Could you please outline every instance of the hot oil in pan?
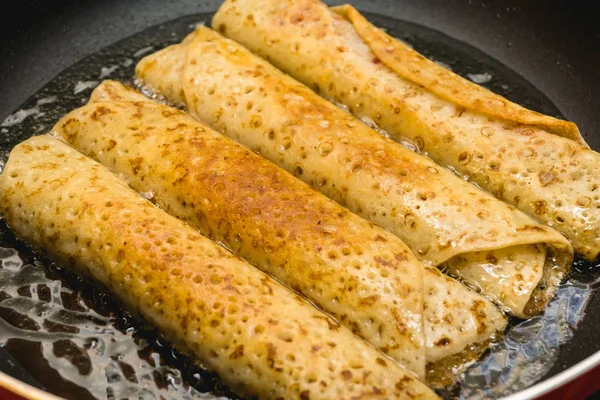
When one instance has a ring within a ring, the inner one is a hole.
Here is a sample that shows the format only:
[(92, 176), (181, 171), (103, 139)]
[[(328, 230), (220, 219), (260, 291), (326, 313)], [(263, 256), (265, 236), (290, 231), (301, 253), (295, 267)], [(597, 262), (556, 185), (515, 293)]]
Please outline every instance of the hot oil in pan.
[[(27, 247), (15, 239), (4, 223), (0, 223), (0, 343), (46, 390), (67, 398), (151, 399), (186, 398), (195, 399), (236, 398), (209, 372), (193, 364), (191, 360), (171, 350), (157, 333), (123, 310), (121, 304), (103, 289), (84, 281), (48, 261), (38, 257)], [(515, 392), (571, 366), (580, 359), (557, 363), (559, 352), (583, 353), (573, 342), (587, 347), (580, 358), (600, 349), (600, 340), (593, 340), (596, 330), (592, 321), (584, 318), (586, 305), (600, 302), (593, 294), (600, 283), (600, 267), (578, 260), (568, 281), (563, 284), (543, 315), (526, 321), (514, 321), (502, 342), (496, 343), (483, 359), (467, 368), (456, 387), (439, 392), (445, 398), (495, 398)], [(200, 14), (186, 17), (152, 28), (114, 44), (80, 62), (61, 73), (0, 125), (0, 170), (14, 145), (30, 136), (48, 131), (61, 116), (86, 102), (92, 89), (102, 80), (108, 78), (131, 83), (135, 64), (146, 54), (179, 41), (199, 23), (209, 23), (212, 14)], [(559, 117), (559, 112), (547, 98), (525, 80), (501, 64), (471, 47), (434, 31), (409, 23), (367, 14), (373, 22), (414, 46), (419, 51), (462, 75), (530, 108)]]
[(80, 278), (45, 259), (33, 256), (29, 248), (16, 241), (2, 221), (0, 243), (0, 343), (26, 371), (46, 389), (62, 397), (77, 399), (107, 398), (112, 399), (134, 398), (139, 399), (226, 399), (236, 398), (221, 385), (215, 375), (193, 364), (191, 360), (171, 350), (155, 331), (124, 311), (120, 303), (104, 289)]

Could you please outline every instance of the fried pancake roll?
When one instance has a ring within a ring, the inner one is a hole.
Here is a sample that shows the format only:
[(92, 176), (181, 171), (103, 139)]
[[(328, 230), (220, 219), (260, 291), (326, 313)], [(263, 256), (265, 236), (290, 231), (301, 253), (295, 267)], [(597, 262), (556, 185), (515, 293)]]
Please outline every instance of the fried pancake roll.
[(182, 112), (151, 101), (119, 83), (107, 81), (95, 90), (89, 104), (65, 116), (54, 128), (54, 133), (128, 179), (135, 189), (149, 195), (166, 211), (184, 220), (210, 237), (223, 243), (237, 254), (300, 292), (357, 334), (420, 375), (424, 374), (425, 362), (434, 363), (478, 345), (481, 350), (494, 332), (503, 330), (507, 322), (489, 301), (432, 268), (425, 268), (397, 237), (350, 212), (275, 165)]
[(46, 251), (60, 261), (101, 282), (119, 297), (129, 309), (140, 314), (159, 329), (178, 348), (190, 353), (205, 365), (213, 369), (235, 389), (267, 399), (350, 399), (359, 397), (376, 399), (437, 398), (435, 394), (408, 371), (370, 346), (299, 296), (179, 220), (169, 215), (128, 187), (126, 183), (104, 167), (51, 136), (38, 136), (25, 141), (13, 150), (0, 179), (0, 208), (9, 225), (21, 238)]
[(573, 250), (569, 242), (556, 231), (539, 224), (523, 213), (475, 187), (432, 161), (386, 138), (236, 43), (205, 27), (200, 27), (182, 42), (146, 57), (137, 66), (137, 75), (152, 89), (170, 100), (184, 105), (191, 114), (264, 156), (359, 215), (399, 236), (422, 261), (432, 266), (439, 266), (471, 283), (516, 316), (525, 317), (542, 311), (571, 262)]
[(342, 104), (357, 117), (370, 119), (398, 141), (409, 139), (441, 166), (451, 166), (461, 174), (498, 198), (516, 207), (538, 221), (559, 231), (571, 241), (576, 251), (589, 260), (595, 260), (600, 250), (600, 154), (589, 149), (575, 124), (526, 109), (463, 78), (421, 55), (404, 43), (372, 25), (356, 10), (348, 5), (331, 9), (317, 0), (227, 0), (213, 19), (213, 26), (269, 60), (275, 65), (336, 103)]

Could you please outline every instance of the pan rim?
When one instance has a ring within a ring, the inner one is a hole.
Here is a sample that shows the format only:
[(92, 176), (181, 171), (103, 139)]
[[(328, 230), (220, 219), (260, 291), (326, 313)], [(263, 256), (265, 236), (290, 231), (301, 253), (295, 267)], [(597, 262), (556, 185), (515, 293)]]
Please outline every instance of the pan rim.
[(5, 373), (0, 372), (0, 389), (6, 390), (10, 393), (32, 400), (61, 400), (61, 398), (28, 384)]

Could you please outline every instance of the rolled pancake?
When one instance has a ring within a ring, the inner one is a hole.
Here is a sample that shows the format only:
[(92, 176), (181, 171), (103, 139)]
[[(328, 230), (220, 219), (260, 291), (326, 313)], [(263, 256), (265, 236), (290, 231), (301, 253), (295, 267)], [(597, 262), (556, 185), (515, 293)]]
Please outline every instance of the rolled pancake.
[(25, 141), (12, 151), (0, 180), (0, 208), (10, 227), (21, 237), (104, 284), (132, 310), (139, 312), (179, 348), (191, 353), (200, 361), (220, 374), (223, 380), (239, 390), (270, 399), (283, 398), (313, 399), (352, 398), (361, 395), (367, 398), (438, 398), (409, 372), (356, 337), (352, 333), (262, 272), (236, 257), (174, 217), (170, 216), (136, 193), (104, 167), (54, 138), (41, 135)]
[(571, 241), (576, 251), (589, 260), (595, 259), (600, 251), (600, 176), (596, 173), (600, 167), (600, 154), (589, 149), (575, 124), (530, 111), (459, 76), (419, 54), (402, 42), (376, 28), (350, 6), (335, 7), (335, 12), (317, 0), (282, 1), (276, 0), (225, 1), (212, 23), (227, 35), (268, 59), (279, 68), (318, 91), (325, 97), (345, 106), (359, 118), (367, 117), (397, 140), (411, 139), (421, 150), (442, 166), (451, 166), (462, 175), (500, 199), (518, 208), (539, 222), (557, 229)]
[[(477, 287), (516, 316), (529, 316), (542, 310), (571, 262), (572, 249), (568, 241), (557, 232), (538, 224), (514, 207), (508, 206), (459, 178), (446, 169), (382, 136), (236, 43), (205, 27), (200, 27), (182, 43), (169, 47), (145, 58), (137, 65), (136, 73), (150, 88), (162, 94), (170, 101), (184, 105), (191, 114), (264, 156), (359, 215), (387, 229), (401, 238), (422, 261), (431, 266), (441, 266)], [(485, 260), (485, 264), (476, 267), (471, 260)]]
[(105, 81), (93, 93), (89, 104), (68, 114), (56, 124), (53, 133), (127, 178), (136, 190), (149, 194), (166, 211), (184, 220), (210, 237), (220, 241), (237, 254), (302, 293), (357, 334), (419, 374), (424, 375), (425, 362), (434, 363), (472, 347), (472, 354), (465, 354), (465, 358), (476, 356), (493, 333), (504, 330), (506, 321), (489, 301), (432, 268), (425, 268), (397, 237), (355, 215), (273, 164), (180, 111), (154, 102), (117, 82)]

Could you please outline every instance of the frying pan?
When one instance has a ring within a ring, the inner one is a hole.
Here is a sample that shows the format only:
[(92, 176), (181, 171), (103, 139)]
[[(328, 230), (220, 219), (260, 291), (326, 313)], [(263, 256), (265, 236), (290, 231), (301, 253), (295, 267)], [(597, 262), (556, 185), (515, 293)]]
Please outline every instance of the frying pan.
[[(547, 111), (576, 122), (592, 148), (600, 151), (600, 95), (600, 31), (592, 6), (584, 2), (531, 0), (526, 2), (515, 0), (491, 1), (461, 0), (349, 0), (354, 6), (372, 16), (408, 21), (418, 30), (422, 28), (443, 32), (440, 38), (449, 37), (468, 44), (496, 60), (541, 94)], [(126, 2), (115, 0), (94, 1), (90, 0), (33, 1), (14, 3), (10, 14), (6, 13), (0, 28), (0, 121), (2, 121), (61, 72), (90, 54), (94, 54), (113, 43), (150, 27), (187, 15), (216, 11), (220, 0), (199, 1), (131, 0)], [(584, 398), (600, 388), (600, 303), (600, 299), (592, 292), (577, 326), (572, 326), (572, 338), (560, 346), (557, 358), (547, 373), (530, 387), (513, 395), (511, 399), (548, 398)], [(2, 386), (29, 398), (43, 398), (42, 392), (32, 388), (45, 389), (62, 396), (69, 396), (68, 390), (54, 387), (51, 379), (45, 379), (27, 358), (40, 356), (27, 346), (9, 349), (0, 348), (0, 398), (19, 398), (2, 390)], [(203, 387), (228, 395), (227, 389), (210, 383), (216, 378), (202, 371)], [(576, 279), (591, 281), (597, 262), (577, 270)], [(167, 350), (156, 350), (169, 362), (186, 364)], [(11, 143), (0, 135), (0, 150), (7, 150)], [(79, 281), (72, 277), (65, 279), (65, 285), (80, 285)], [(94, 298), (100, 289), (88, 288)], [(98, 304), (106, 302), (104, 298), (95, 300)]]

